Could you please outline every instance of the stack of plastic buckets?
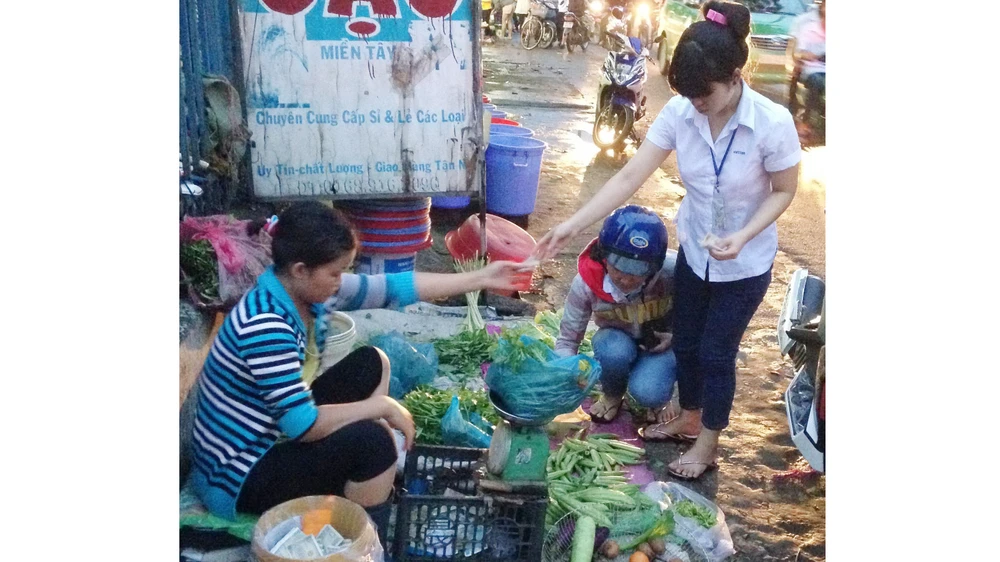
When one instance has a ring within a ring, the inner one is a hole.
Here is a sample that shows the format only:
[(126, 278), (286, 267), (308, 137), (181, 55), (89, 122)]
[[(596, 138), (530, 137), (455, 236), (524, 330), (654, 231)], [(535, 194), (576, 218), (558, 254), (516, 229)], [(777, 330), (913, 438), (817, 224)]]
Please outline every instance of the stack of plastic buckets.
[(533, 131), (523, 127), (501, 124), (491, 124), (490, 142), (485, 155), (486, 179), (486, 210), (495, 214), (511, 216), (523, 216), (531, 214), (534, 210), (539, 182), (542, 157), (547, 144), (533, 137)]
[(368, 274), (391, 273), (414, 270), (416, 252), (431, 246), (430, 198), (418, 199), (353, 201), (339, 206), (352, 221), (359, 232), (361, 246), (355, 272)]

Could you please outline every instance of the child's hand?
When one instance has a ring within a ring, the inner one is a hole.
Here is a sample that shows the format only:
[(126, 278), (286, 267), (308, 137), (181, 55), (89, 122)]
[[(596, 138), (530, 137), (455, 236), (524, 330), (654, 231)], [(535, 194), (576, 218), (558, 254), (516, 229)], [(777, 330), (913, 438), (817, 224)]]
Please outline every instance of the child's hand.
[(530, 288), (532, 275), (537, 262), (518, 263), (509, 261), (496, 261), (489, 264), (481, 270), (483, 289), (507, 291), (526, 290)]
[(645, 345), (640, 344), (639, 347), (651, 353), (660, 353), (667, 350), (670, 346), (672, 341), (672, 333), (668, 332), (661, 332), (653, 330), (653, 333), (659, 342), (654, 347), (647, 349)]

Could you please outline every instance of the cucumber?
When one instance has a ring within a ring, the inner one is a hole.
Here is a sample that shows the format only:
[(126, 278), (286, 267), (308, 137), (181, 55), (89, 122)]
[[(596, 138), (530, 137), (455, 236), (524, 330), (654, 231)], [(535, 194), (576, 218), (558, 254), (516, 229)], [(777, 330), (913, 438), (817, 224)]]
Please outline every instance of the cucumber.
[(594, 519), (588, 516), (578, 518), (573, 536), (570, 562), (591, 562), (593, 555), (594, 549), (593, 547), (596, 535), (596, 524)]

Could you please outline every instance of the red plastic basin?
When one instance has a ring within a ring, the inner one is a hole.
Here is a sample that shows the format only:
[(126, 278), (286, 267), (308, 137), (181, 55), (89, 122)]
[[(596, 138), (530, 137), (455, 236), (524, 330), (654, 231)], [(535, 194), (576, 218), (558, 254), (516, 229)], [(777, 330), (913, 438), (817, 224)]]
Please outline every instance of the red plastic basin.
[[(500, 260), (521, 262), (528, 258), (535, 247), (536, 241), (531, 235), (517, 225), (503, 218), (490, 214), (486, 214), (486, 254), (490, 261)], [(456, 259), (465, 260), (472, 258), (480, 249), (480, 224), (478, 214), (472, 214), (457, 229), (450, 232), (445, 236), (445, 244), (450, 254)], [(530, 289), (530, 280), (519, 289), (525, 290)], [(498, 293), (510, 296), (512, 293)]]
[(496, 117), (491, 117), (491, 123), (510, 125), (516, 126), (520, 126), (520, 123), (516, 121), (508, 119)]

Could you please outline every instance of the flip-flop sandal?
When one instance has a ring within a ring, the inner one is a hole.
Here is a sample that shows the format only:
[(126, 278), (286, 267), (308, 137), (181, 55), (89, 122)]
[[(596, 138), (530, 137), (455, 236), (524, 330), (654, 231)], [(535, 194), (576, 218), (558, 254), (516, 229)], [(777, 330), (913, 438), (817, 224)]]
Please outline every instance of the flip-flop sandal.
[(654, 442), (665, 442), (669, 441), (683, 443), (692, 443), (696, 441), (698, 436), (680, 433), (671, 433), (661, 430), (656, 430), (657, 436), (647, 433), (650, 428), (656, 425), (663, 425), (661, 424), (651, 424), (636, 430), (638, 434), (643, 441)]
[[(607, 409), (603, 415), (599, 415), (589, 412), (592, 421), (599, 424), (606, 424), (610, 423), (616, 419), (622, 406), (620, 402), (618, 406), (610, 407)], [(603, 395), (598, 402), (604, 399)], [(594, 409), (592, 405), (590, 409)]]
[(703, 476), (708, 472), (712, 470), (718, 469), (718, 464), (716, 460), (708, 463), (693, 461), (684, 462), (683, 460), (680, 460), (679, 465), (704, 465), (707, 467), (698, 476), (690, 477), (675, 471), (668, 466), (667, 473), (675, 478), (685, 481), (692, 481), (697, 480)]

